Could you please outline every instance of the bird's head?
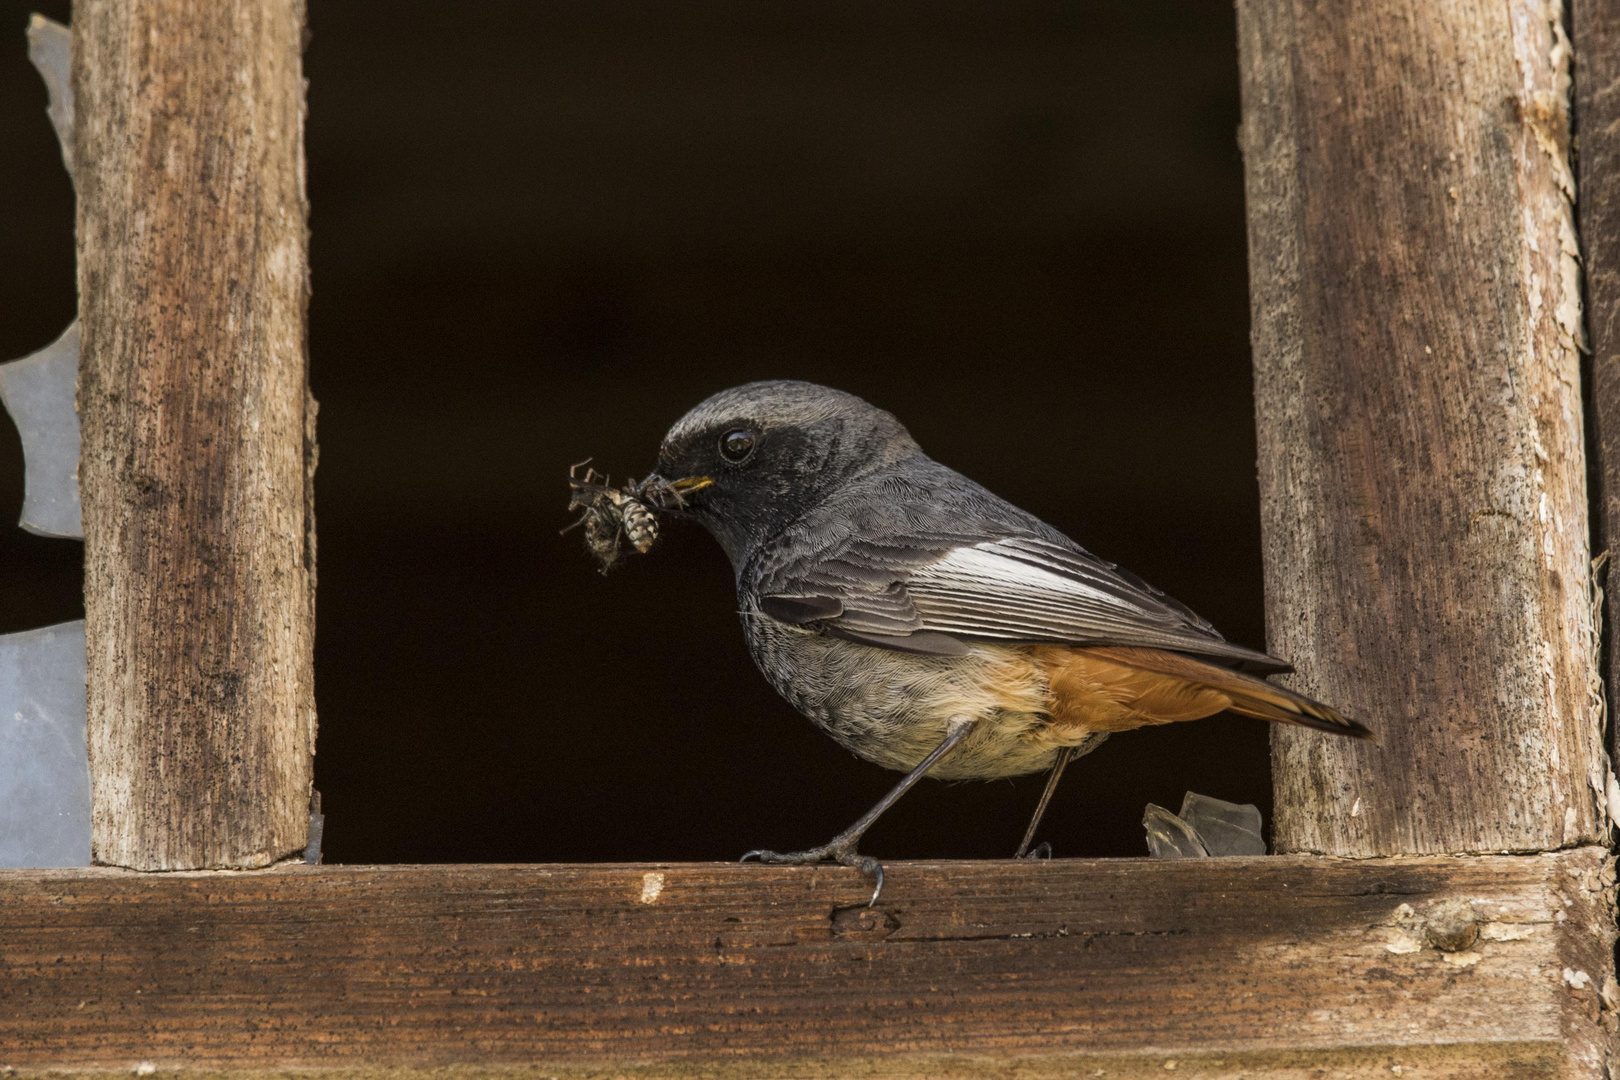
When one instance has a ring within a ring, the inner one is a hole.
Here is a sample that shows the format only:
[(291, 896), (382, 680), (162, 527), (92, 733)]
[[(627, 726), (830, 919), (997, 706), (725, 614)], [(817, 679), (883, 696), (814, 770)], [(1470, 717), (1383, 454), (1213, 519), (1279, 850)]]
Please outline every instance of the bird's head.
[(660, 449), (657, 472), (681, 498), (667, 509), (702, 522), (718, 540), (738, 569), (757, 545), (769, 539), (853, 478), (922, 453), (896, 417), (850, 394), (806, 382), (781, 380), (751, 383), (715, 394), (691, 410), (672, 427)]

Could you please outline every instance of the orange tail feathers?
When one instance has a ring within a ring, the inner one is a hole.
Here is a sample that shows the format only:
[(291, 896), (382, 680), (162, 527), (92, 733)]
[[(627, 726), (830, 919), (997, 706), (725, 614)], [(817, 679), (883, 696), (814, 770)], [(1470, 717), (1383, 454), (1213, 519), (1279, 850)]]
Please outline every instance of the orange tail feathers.
[(1273, 722), (1291, 724), (1376, 741), (1373, 731), (1322, 703), (1249, 674), (1176, 653), (1141, 647), (1084, 647), (1045, 645), (1032, 647), (1033, 655), (1047, 672), (1054, 721), (1095, 730), (1117, 731), (1200, 718), (1226, 710)]

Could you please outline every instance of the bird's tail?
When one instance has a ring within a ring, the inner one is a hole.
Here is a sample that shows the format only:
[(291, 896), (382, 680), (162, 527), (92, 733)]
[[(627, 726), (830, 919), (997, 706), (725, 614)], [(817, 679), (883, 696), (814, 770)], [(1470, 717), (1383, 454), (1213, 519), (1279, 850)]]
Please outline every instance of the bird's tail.
[(1117, 659), (1133, 667), (1185, 678), (1221, 692), (1230, 699), (1229, 711), (1273, 722), (1292, 724), (1363, 739), (1376, 740), (1371, 730), (1323, 703), (1255, 676), (1178, 654), (1152, 649), (1122, 649), (1094, 649), (1096, 653), (1115, 654)]
[(1178, 653), (1139, 647), (1060, 647), (1065, 655), (1061, 668), (1049, 668), (1054, 693), (1074, 700), (1076, 721), (1083, 722), (1081, 712), (1095, 716), (1110, 711), (1094, 707), (1107, 698), (1119, 720), (1107, 727), (1114, 729), (1193, 719), (1226, 709), (1247, 716), (1306, 727), (1362, 739), (1377, 740), (1371, 730), (1328, 705), (1253, 675)]

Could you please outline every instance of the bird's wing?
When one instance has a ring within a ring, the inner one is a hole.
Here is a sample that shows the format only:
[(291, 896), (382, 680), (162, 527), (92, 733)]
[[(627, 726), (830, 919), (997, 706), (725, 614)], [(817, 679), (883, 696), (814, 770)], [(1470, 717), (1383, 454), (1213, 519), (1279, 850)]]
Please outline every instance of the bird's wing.
[(1029, 534), (978, 540), (925, 533), (903, 536), (884, 535), (881, 540), (847, 538), (821, 553), (778, 566), (761, 581), (759, 604), (764, 614), (876, 645), (921, 652), (961, 653), (969, 640), (1047, 641), (1089, 645), (1145, 646), (1222, 659), (1256, 671), (1287, 671), (1285, 662), (1228, 642), (1193, 612), (1129, 573), (1073, 545)]

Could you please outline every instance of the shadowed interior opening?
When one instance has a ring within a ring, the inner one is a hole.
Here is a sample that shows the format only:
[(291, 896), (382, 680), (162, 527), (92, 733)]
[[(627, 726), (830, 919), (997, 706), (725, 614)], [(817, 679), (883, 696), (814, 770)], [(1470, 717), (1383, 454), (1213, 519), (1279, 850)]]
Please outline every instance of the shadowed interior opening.
[[(312, 380), (321, 408), (318, 776), (330, 862), (732, 859), (751, 847), (810, 847), (852, 822), (896, 777), (843, 752), (772, 693), (744, 653), (729, 566), (709, 536), (672, 524), (654, 549), (601, 577), (567, 522), (567, 466), (588, 456), (618, 479), (650, 470), (662, 432), (693, 403), (725, 386), (768, 376), (810, 379), (854, 392), (896, 413), (928, 452), (1179, 598), (1241, 644), (1264, 646), (1233, 17), (1229, 2), (786, 4), (329, 3), (311, 4), (309, 166), (313, 237)], [(1, 358), (18, 357), (51, 341), (74, 314), (72, 197), (22, 39), (28, 9), (65, 21), (68, 4), (5, 4), (0, 30)], [(1265, 724), (1228, 717), (1119, 736), (1070, 767), (1041, 833), (1061, 855), (1143, 855), (1143, 804), (1178, 806), (1186, 789), (1271, 810)], [(872, 830), (864, 849), (885, 858), (1009, 856), (1043, 780), (920, 786)], [(80, 615), (78, 545), (0, 528), (0, 631), (25, 629)], [(0, 424), (0, 512), (14, 517), (23, 495), (16, 433)]]

